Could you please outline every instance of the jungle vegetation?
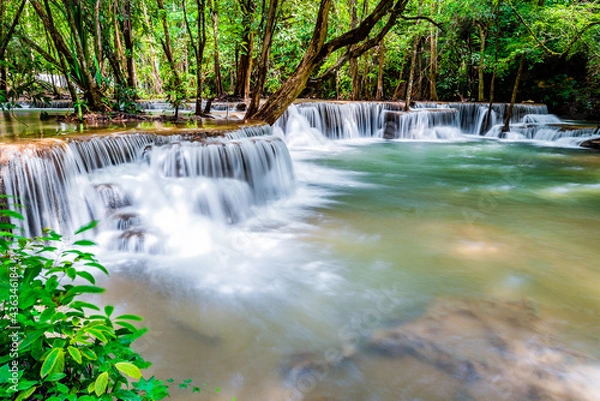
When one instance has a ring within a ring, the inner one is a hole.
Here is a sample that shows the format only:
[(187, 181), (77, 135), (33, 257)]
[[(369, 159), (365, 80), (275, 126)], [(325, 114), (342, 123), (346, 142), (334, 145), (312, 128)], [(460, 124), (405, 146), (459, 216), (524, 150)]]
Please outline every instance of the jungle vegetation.
[(599, 1), (541, 0), (113, 0), (0, 0), (0, 103), (16, 106), (18, 101), (68, 97), (84, 110), (105, 112), (113, 109), (135, 114), (138, 99), (165, 99), (175, 106), (196, 101), (195, 114), (202, 115), (202, 99), (245, 99), (249, 106), (245, 117), (273, 122), (298, 97), (359, 100), (402, 100), (491, 101), (530, 100), (547, 103), (553, 111), (577, 118), (600, 118), (600, 5)]

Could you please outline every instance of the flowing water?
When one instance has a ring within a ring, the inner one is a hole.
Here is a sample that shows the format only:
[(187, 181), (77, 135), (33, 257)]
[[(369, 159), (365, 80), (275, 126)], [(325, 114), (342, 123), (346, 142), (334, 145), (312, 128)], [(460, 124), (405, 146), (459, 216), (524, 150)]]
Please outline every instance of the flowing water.
[[(136, 347), (155, 364), (150, 370), (158, 377), (191, 378), (204, 389), (199, 396), (174, 390), (175, 400), (455, 400), (600, 399), (600, 158), (597, 153), (575, 147), (580, 135), (566, 142), (547, 135), (544, 142), (519, 132), (520, 126), (550, 130), (563, 122), (547, 116), (543, 105), (518, 108), (512, 140), (475, 135), (482, 128), (481, 106), (428, 104), (408, 114), (391, 104), (306, 103), (291, 107), (274, 127), (244, 127), (221, 139), (198, 140), (179, 130), (169, 137), (149, 132), (58, 141), (49, 139), (38, 145), (4, 145), (2, 175), (6, 192), (25, 196), (29, 210), (24, 228), (31, 234), (50, 224), (67, 234), (94, 217), (100, 220), (96, 250), (112, 274), (99, 282), (109, 290), (97, 301), (117, 304), (117, 312), (140, 313), (150, 331)], [(501, 121), (502, 108), (496, 109), (494, 119)]]

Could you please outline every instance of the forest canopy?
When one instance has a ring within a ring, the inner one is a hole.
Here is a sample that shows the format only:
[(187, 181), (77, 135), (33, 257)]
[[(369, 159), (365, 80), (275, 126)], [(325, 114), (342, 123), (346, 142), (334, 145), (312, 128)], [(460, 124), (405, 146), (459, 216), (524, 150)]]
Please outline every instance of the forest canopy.
[(246, 116), (273, 122), (296, 97), (361, 100), (510, 101), (517, 85), (520, 99), (547, 103), (553, 111), (579, 118), (600, 118), (600, 5), (597, 1), (447, 0), (127, 0), (0, 0), (0, 103), (9, 108), (22, 100), (39, 101), (68, 98), (87, 110), (135, 112), (138, 99), (166, 99), (175, 106), (196, 101), (196, 114), (202, 114), (202, 99), (246, 99), (250, 105)]

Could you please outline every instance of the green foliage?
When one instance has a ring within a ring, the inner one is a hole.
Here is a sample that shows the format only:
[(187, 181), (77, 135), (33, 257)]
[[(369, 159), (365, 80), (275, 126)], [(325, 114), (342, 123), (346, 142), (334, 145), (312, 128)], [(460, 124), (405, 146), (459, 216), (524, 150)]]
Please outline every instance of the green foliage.
[[(230, 2), (215, 0), (200, 6), (194, 1), (186, 1), (193, 41), (188, 34), (181, 1), (164, 0), (164, 10), (159, 11), (156, 0), (124, 0), (116, 3), (98, 2), (98, 19), (95, 13), (96, 3), (77, 3), (70, 9), (63, 2), (50, 2), (49, 8), (58, 32), (64, 39), (70, 57), (62, 57), (67, 64), (62, 68), (53, 40), (30, 1), (26, 4), (18, 29), (7, 49), (9, 90), (0, 95), (0, 102), (7, 107), (15, 107), (19, 98), (33, 99), (38, 94), (66, 95), (66, 88), (55, 89), (35, 75), (41, 73), (67, 76), (93, 109), (98, 106), (89, 97), (90, 81), (99, 86), (104, 95), (114, 93), (110, 108), (129, 113), (137, 113), (136, 98), (165, 98), (177, 109), (196, 92), (198, 68), (203, 72), (203, 97), (215, 97), (215, 91), (215, 52), (219, 57), (224, 90), (233, 93), (241, 54), (250, 50), (254, 68), (251, 84), (255, 83), (257, 61), (260, 57), (268, 2), (250, 2), (252, 11), (248, 16), (242, 9), (242, 1)], [(599, 70), (600, 60), (600, 24), (584, 31), (590, 23), (599, 22), (600, 10), (599, 2), (545, 1), (541, 7), (539, 1), (411, 0), (404, 11), (403, 16), (416, 17), (421, 3), (421, 15), (435, 21), (439, 29), (427, 21), (400, 18), (385, 38), (384, 81), (385, 98), (391, 98), (399, 82), (407, 81), (414, 36), (420, 37), (416, 76), (419, 80), (417, 99), (427, 99), (429, 68), (437, 61), (437, 91), (444, 100), (472, 99), (478, 95), (479, 67), (483, 66), (486, 98), (489, 93), (491, 74), (497, 72), (496, 101), (508, 101), (521, 53), (527, 53), (526, 68), (548, 62), (552, 53), (562, 53), (569, 49), (569, 56), (580, 56), (589, 77), (586, 83), (592, 96), (597, 97), (600, 92)], [(275, 92), (296, 69), (311, 39), (319, 3), (290, 0), (280, 4), (265, 86), (265, 95)], [(336, 70), (336, 76), (312, 92), (313, 96), (347, 98), (353, 90), (348, 63)], [(351, 25), (350, 2), (346, 0), (334, 0), (328, 30), (328, 40), (347, 31)], [(378, 61), (371, 49), (358, 58), (363, 96), (374, 93)], [(202, 65), (196, 65), (194, 49), (199, 37), (196, 22), (200, 20), (200, 13), (204, 13), (206, 37)], [(356, 16), (361, 22), (380, 0), (356, 0)], [(130, 49), (125, 44), (125, 4), (131, 5), (132, 43)], [(343, 47), (322, 63), (313, 78), (331, 67), (348, 49)], [(135, 90), (123, 87), (128, 80), (126, 61), (133, 58), (135, 69)], [(173, 66), (165, 55), (166, 38), (163, 22), (168, 26)], [(437, 60), (431, 60), (430, 42), (434, 32), (438, 37)], [(524, 76), (523, 89), (534, 93), (536, 82)], [(242, 40), (247, 26), (253, 34), (252, 49)], [(218, 42), (217, 46), (210, 9), (216, 10)], [(4, 16), (8, 22), (16, 10), (12, 3)], [(378, 22), (370, 37), (374, 37), (385, 23), (385, 19)], [(554, 81), (568, 71), (554, 71)], [(173, 80), (173, 67), (178, 71), (179, 84)], [(582, 86), (585, 78), (571, 76)], [(555, 98), (566, 98), (557, 92)]]
[(127, 87), (116, 86), (115, 91), (115, 97), (114, 101), (112, 105), (112, 110), (119, 111), (130, 114), (138, 114), (142, 112), (142, 110), (137, 102), (138, 96), (137, 90), (133, 88)]
[[(0, 307), (2, 331), (0, 335), (0, 399), (61, 401), (88, 400), (160, 400), (168, 396), (168, 384), (153, 377), (144, 379), (142, 371), (152, 365), (131, 348), (132, 343), (146, 332), (130, 323), (142, 319), (133, 315), (114, 316), (114, 307), (108, 305), (102, 310), (96, 304), (85, 301), (91, 295), (105, 291), (97, 285), (91, 271), (107, 272), (94, 256), (83, 247), (95, 244), (87, 240), (76, 241), (73, 247), (64, 249), (61, 236), (47, 229), (42, 236), (30, 239), (14, 234), (17, 230), (15, 225), (3, 222), (0, 226)], [(17, 212), (0, 210), (2, 218), (24, 219)], [(95, 222), (78, 229), (79, 234), (94, 228)]]

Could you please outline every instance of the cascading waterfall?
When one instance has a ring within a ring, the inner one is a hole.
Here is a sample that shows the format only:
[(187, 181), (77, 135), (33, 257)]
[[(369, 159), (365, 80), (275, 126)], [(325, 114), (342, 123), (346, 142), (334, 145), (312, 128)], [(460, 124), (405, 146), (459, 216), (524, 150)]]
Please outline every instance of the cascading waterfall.
[(267, 135), (271, 128), (250, 126), (242, 128), (227, 135), (238, 139), (198, 137), (191, 133), (169, 136), (154, 134), (127, 134), (108, 136), (74, 137), (67, 141), (52, 140), (5, 146), (2, 153), (0, 172), (4, 192), (17, 198), (9, 200), (11, 208), (25, 215), (27, 220), (19, 223), (27, 236), (39, 235), (45, 227), (51, 227), (57, 231), (69, 235), (78, 227), (94, 219), (101, 220), (99, 241), (109, 249), (153, 254), (165, 251), (164, 216), (175, 213), (186, 214), (192, 220), (194, 216), (207, 218), (214, 224), (228, 225), (238, 223), (251, 215), (253, 207), (288, 196), (294, 191), (294, 175), (291, 160), (285, 144), (280, 138)]
[(400, 105), (392, 103), (364, 102), (339, 103), (333, 102), (307, 102), (293, 106), (293, 112), (288, 111), (274, 124), (285, 133), (289, 132), (289, 126), (295, 124), (295, 119), (301, 116), (309, 123), (311, 127), (316, 129), (324, 136), (331, 139), (351, 139), (365, 137), (383, 137), (384, 115), (385, 110), (401, 110)]
[(465, 137), (487, 137), (505, 139), (526, 139), (544, 141), (558, 141), (576, 145), (591, 137), (600, 135), (600, 130), (594, 126), (584, 126), (566, 123), (555, 116), (548, 114), (547, 106), (540, 104), (515, 104), (511, 117), (511, 133), (502, 132), (503, 121), (509, 105), (502, 103), (495, 103), (490, 111), (488, 104), (478, 103), (456, 103), (416, 102), (409, 112), (403, 111), (400, 103), (356, 102), (343, 103), (337, 102), (307, 102), (291, 106), (274, 125), (275, 133), (283, 137), (290, 146), (319, 146), (330, 140), (365, 138), (405, 139), (414, 140), (449, 140)]
[(19, 106), (26, 109), (68, 109), (73, 108), (73, 102), (69, 100), (52, 100), (47, 102), (41, 101), (28, 102), (22, 101), (18, 102)]
[[(479, 103), (457, 103), (451, 102), (447, 103), (441, 102), (415, 102), (414, 109), (454, 109), (458, 111), (457, 115), (461, 130), (466, 134), (475, 135), (483, 135), (489, 128), (502, 123), (508, 109), (509, 105), (504, 103), (494, 103), (490, 112), (489, 108), (489, 104)], [(547, 115), (548, 111), (546, 105), (540, 104), (515, 104), (511, 116), (511, 123), (519, 123), (527, 115)], [(485, 121), (488, 119), (489, 114), (489, 121)]]
[[(189, 215), (203, 216), (224, 225), (236, 224), (252, 215), (252, 208), (290, 195), (294, 190), (294, 172), (287, 146), (319, 146), (332, 139), (376, 138), (422, 140), (447, 140), (463, 137), (479, 137), (488, 111), (487, 106), (482, 104), (442, 103), (418, 103), (408, 112), (402, 111), (400, 104), (376, 102), (308, 102), (291, 106), (273, 126), (249, 126), (225, 133), (219, 138), (208, 137), (205, 133), (188, 132), (165, 135), (153, 133), (134, 133), (100, 136), (74, 136), (64, 140), (45, 140), (34, 143), (5, 145), (0, 159), (1, 185), (3, 192), (19, 197), (9, 201), (12, 208), (26, 215), (26, 221), (20, 224), (28, 236), (40, 234), (45, 227), (51, 227), (64, 234), (72, 233), (77, 227), (93, 219), (103, 220), (103, 230), (114, 232), (111, 246), (116, 249), (157, 253), (162, 251), (160, 222), (152, 210), (167, 210), (169, 203), (181, 198)], [(598, 127), (568, 124), (548, 114), (545, 105), (516, 104), (510, 133), (501, 132), (501, 123), (506, 105), (494, 104), (491, 123), (499, 123), (486, 132), (484, 137), (566, 142), (576, 144), (600, 134)], [(155, 200), (144, 199), (143, 193), (159, 193)]]
[(253, 192), (255, 198), (258, 203), (262, 203), (290, 193), (293, 188), (293, 181), (291, 160), (284, 142), (278, 138), (254, 138), (245, 140), (204, 142), (200, 143), (174, 143), (154, 147), (145, 155), (151, 166), (164, 177), (209, 177), (219, 179), (225, 178), (247, 182)]
[(419, 109), (418, 111), (408, 112), (389, 112), (385, 113), (385, 119), (384, 138), (389, 139), (450, 139), (460, 137), (460, 129), (458, 125), (457, 114), (456, 110), (450, 109)]

